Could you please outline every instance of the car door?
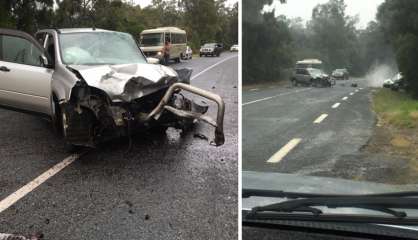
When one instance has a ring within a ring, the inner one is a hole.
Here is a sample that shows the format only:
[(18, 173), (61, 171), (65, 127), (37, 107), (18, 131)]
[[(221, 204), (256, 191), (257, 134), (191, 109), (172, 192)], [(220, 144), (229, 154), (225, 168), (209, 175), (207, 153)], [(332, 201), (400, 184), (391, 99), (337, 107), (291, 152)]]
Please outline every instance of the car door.
[(0, 29), (0, 105), (4, 106), (32, 112), (50, 114), (50, 104), (51, 82), (53, 70), (44, 66), (41, 60), (41, 56), (45, 56), (44, 49), (34, 38), (27, 34), (20, 31), (4, 29)]

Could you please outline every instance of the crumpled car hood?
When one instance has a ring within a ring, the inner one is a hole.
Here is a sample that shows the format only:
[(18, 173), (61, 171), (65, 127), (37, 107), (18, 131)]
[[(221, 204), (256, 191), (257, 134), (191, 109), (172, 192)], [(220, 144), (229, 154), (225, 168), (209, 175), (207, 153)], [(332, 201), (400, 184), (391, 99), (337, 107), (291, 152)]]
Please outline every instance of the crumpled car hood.
[(112, 101), (131, 101), (132, 99), (139, 98), (154, 92), (175, 82), (178, 81), (178, 74), (173, 69), (160, 65), (144, 63), (137, 63), (133, 64), (109, 65), (90, 66), (88, 65), (70, 65), (69, 67), (79, 72), (79, 73), (88, 85), (102, 90), (107, 93)]

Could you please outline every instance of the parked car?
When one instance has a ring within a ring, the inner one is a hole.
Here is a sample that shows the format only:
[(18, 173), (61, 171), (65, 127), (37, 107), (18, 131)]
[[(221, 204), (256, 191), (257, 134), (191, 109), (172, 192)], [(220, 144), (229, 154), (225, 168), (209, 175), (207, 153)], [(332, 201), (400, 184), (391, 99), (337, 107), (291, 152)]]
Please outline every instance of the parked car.
[(330, 87), (335, 84), (335, 81), (334, 81), (326, 74), (320, 69), (312, 68), (296, 68), (291, 78), (292, 85), (295, 86), (301, 85), (318, 87), (322, 86), (323, 87)]
[(223, 45), (219, 43), (205, 43), (200, 49), (200, 54), (199, 52), (200, 57), (205, 56), (215, 56), (219, 57), (221, 53), (223, 50)]
[(234, 52), (234, 51), (238, 52), (239, 51), (239, 47), (236, 43), (235, 45), (232, 45), (230, 49), (230, 52)]
[[(0, 105), (6, 108), (43, 115), (51, 119), (54, 127), (62, 133), (69, 147), (82, 146), (94, 147), (98, 142), (121, 136), (129, 136), (136, 131), (152, 129), (165, 132), (168, 126), (189, 130), (195, 119), (207, 121), (216, 127), (214, 144), (222, 145), (224, 141), (223, 126), (224, 103), (222, 99), (217, 95), (190, 85), (191, 69), (174, 69), (157, 64), (158, 58), (146, 58), (130, 34), (99, 29), (52, 29), (42, 30), (36, 33), (36, 39), (26, 33), (16, 30), (0, 29), (1, 54), (0, 59), (0, 93)], [(206, 113), (208, 106), (198, 104), (182, 95), (183, 91), (190, 92), (216, 102), (218, 106), (217, 121), (209, 120), (202, 114)]]
[(192, 49), (188, 46), (187, 46), (185, 51), (182, 55), (182, 59), (186, 60), (191, 59), (192, 59), (192, 53), (193, 55)]
[(345, 69), (337, 69), (333, 71), (331, 77), (332, 75), (332, 78), (336, 79), (347, 80), (349, 79), (349, 75), (348, 70), (344, 68)]

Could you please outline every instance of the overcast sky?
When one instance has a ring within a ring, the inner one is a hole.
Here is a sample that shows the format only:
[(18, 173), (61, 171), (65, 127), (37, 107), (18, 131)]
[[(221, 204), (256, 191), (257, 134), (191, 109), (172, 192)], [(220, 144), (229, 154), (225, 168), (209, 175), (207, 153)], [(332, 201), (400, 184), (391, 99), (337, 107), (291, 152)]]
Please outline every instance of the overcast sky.
[[(281, 4), (276, 0), (272, 7), (276, 9), (276, 15), (285, 15), (289, 18), (300, 17), (306, 21), (311, 19), (312, 11), (314, 7), (318, 4), (326, 3), (329, 0), (287, 0), (287, 4)], [(361, 28), (365, 28), (368, 22), (375, 19), (377, 8), (385, 0), (346, 0), (345, 2), (347, 6), (346, 13), (352, 16), (358, 14), (360, 19), (358, 27)]]
[[(142, 7), (149, 6), (147, 5), (151, 4), (152, 0), (133, 0), (134, 3), (138, 4)], [(231, 6), (239, 0), (227, 0), (227, 5), (230, 6)]]

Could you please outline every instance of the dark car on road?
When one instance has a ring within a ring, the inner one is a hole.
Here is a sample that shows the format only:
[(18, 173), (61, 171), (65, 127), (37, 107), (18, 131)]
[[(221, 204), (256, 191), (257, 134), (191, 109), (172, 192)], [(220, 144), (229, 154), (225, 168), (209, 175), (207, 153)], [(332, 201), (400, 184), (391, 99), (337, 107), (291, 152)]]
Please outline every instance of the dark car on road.
[(314, 68), (296, 68), (291, 78), (292, 85), (295, 86), (301, 85), (318, 87), (322, 86), (323, 87), (330, 87), (335, 84), (334, 83), (327, 74), (325, 74), (322, 70)]
[(349, 79), (349, 75), (348, 70), (344, 68), (345, 69), (337, 69), (333, 71), (331, 76), (333, 77), (331, 78), (343, 80), (347, 80)]
[(388, 88), (389, 88), (392, 90), (396, 91), (400, 89), (405, 89), (407, 85), (407, 83), (402, 74), (403, 73), (398, 73), (391, 78), (384, 81), (383, 86), (383, 87)]
[(199, 52), (200, 57), (205, 56), (215, 56), (219, 57), (221, 53), (223, 50), (223, 45), (219, 43), (205, 43), (200, 49), (200, 54)]

